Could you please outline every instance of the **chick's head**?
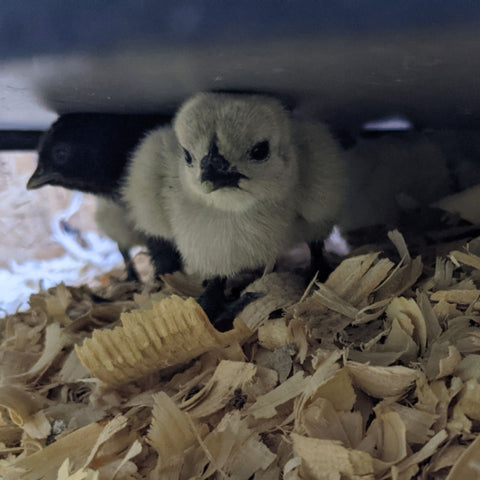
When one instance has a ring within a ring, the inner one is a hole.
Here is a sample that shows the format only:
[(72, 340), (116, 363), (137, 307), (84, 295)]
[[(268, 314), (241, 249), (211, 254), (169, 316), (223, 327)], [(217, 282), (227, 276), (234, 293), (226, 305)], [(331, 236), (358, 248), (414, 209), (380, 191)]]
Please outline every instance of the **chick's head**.
[(198, 196), (206, 203), (222, 210), (243, 211), (260, 202), (276, 202), (286, 197), (291, 191), (297, 179), (297, 162), (296, 153), (292, 140), (291, 121), (287, 113), (276, 99), (255, 95), (238, 95), (203, 93), (195, 96), (182, 105), (175, 119), (174, 129), (183, 151), (180, 161), (180, 176), (184, 188)]
[(68, 114), (60, 117), (43, 136), (38, 149), (38, 165), (26, 187), (30, 189), (35, 189), (47, 185), (58, 186), (97, 194), (110, 193), (117, 185), (123, 166), (112, 146), (115, 142), (110, 124), (97, 120), (96, 115), (84, 114)]

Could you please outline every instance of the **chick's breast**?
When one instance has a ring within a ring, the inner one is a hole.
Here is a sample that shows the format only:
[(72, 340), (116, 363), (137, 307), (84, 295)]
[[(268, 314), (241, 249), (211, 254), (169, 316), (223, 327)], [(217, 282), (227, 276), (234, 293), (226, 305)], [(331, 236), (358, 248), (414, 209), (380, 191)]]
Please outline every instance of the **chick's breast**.
[(185, 196), (178, 195), (177, 200), (171, 201), (170, 210), (172, 217), (172, 227), (176, 243), (182, 255), (188, 271), (195, 272), (207, 277), (216, 276), (232, 276), (246, 269), (259, 268), (272, 261), (290, 244), (294, 213), (291, 202), (278, 204), (268, 209), (253, 208), (241, 213), (233, 213), (210, 208)]

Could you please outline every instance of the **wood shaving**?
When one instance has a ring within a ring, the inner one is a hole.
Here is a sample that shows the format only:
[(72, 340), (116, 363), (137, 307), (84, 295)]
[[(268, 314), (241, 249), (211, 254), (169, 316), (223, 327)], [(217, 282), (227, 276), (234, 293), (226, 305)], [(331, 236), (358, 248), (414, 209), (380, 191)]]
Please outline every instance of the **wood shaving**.
[(367, 394), (375, 398), (397, 397), (403, 395), (413, 386), (420, 373), (415, 369), (407, 368), (403, 366), (381, 367), (367, 365), (356, 362), (348, 361), (346, 366), (353, 380), (354, 384)]
[(305, 479), (408, 480), (412, 478), (439, 480), (476, 480), (480, 467), (478, 427), (480, 420), (480, 256), (458, 246), (445, 256), (412, 256), (399, 232), (389, 234), (401, 260), (386, 259), (378, 251), (344, 259), (323, 284), (315, 280), (306, 291), (296, 275), (270, 273), (250, 284), (244, 291), (260, 294), (241, 314), (231, 332), (217, 332), (193, 298), (202, 291), (199, 281), (182, 275), (166, 276), (158, 293), (150, 285), (143, 288), (115, 284), (94, 291), (61, 285), (30, 297), (30, 310), (6, 317), (0, 325), (0, 475), (7, 480), (139, 480), (168, 479), (301, 480)]
[(186, 450), (196, 444), (196, 437), (186, 414), (182, 412), (170, 397), (162, 391), (154, 395), (154, 404), (152, 412), (152, 420), (147, 437), (148, 441), (155, 449), (158, 455), (157, 464), (155, 468), (156, 475), (161, 476), (169, 476), (178, 475), (180, 470), (183, 466), (183, 461)]
[(114, 384), (124, 383), (152, 373), (160, 369), (187, 362), (207, 351), (228, 345), (236, 340), (241, 341), (250, 334), (249, 328), (239, 322), (236, 330), (221, 334), (215, 330), (199, 305), (191, 298), (185, 301), (174, 295), (159, 302), (153, 302), (151, 310), (132, 311), (121, 315), (122, 326), (111, 330), (94, 331), (92, 339), (86, 339), (81, 347), (76, 346), (76, 352), (84, 366), (95, 376), (107, 383)]
[[(299, 469), (300, 478), (305, 478), (322, 480), (327, 479), (348, 478), (354, 480), (374, 480), (374, 472), (372, 459), (367, 453), (355, 450), (345, 448), (340, 442), (313, 438), (309, 438), (292, 433), (293, 447), (294, 454), (302, 459)], [(322, 452), (321, 456), (318, 452)]]
[(480, 435), (470, 445), (455, 462), (446, 480), (473, 480), (478, 479), (480, 468)]
[(266, 275), (250, 284), (242, 293), (254, 292), (261, 295), (259, 299), (250, 303), (239, 315), (239, 316), (252, 331), (257, 328), (268, 319), (270, 314), (275, 311), (285, 309), (298, 302), (303, 292), (302, 278), (296, 276), (283, 273), (272, 273)]

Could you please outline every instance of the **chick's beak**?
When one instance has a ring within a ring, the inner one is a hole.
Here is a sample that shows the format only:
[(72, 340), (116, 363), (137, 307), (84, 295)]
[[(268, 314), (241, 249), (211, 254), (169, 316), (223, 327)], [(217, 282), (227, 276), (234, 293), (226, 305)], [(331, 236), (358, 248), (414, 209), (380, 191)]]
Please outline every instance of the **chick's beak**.
[(30, 190), (39, 188), (45, 185), (52, 184), (59, 179), (59, 174), (52, 172), (47, 172), (42, 165), (39, 165), (28, 181), (26, 188)]
[(231, 164), (219, 153), (215, 142), (213, 140), (208, 153), (200, 162), (201, 172), (200, 181), (205, 192), (208, 193), (225, 187), (238, 188), (239, 179), (248, 177), (238, 172), (236, 168), (231, 166)]

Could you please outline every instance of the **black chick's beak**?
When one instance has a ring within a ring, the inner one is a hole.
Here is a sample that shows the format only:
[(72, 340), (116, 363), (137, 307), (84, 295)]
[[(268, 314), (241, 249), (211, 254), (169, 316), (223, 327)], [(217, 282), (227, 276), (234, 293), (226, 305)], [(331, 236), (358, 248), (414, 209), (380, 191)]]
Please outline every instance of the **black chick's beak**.
[(38, 165), (37, 168), (28, 181), (26, 188), (29, 190), (36, 189), (46, 185), (54, 185), (59, 179), (59, 174), (55, 172), (47, 172), (42, 165)]
[(200, 161), (201, 173), (201, 184), (205, 192), (209, 193), (218, 189), (227, 187), (234, 188), (238, 188), (240, 179), (247, 178), (246, 176), (237, 171), (236, 167), (232, 167), (230, 163), (219, 153), (215, 139), (211, 142), (208, 154)]

